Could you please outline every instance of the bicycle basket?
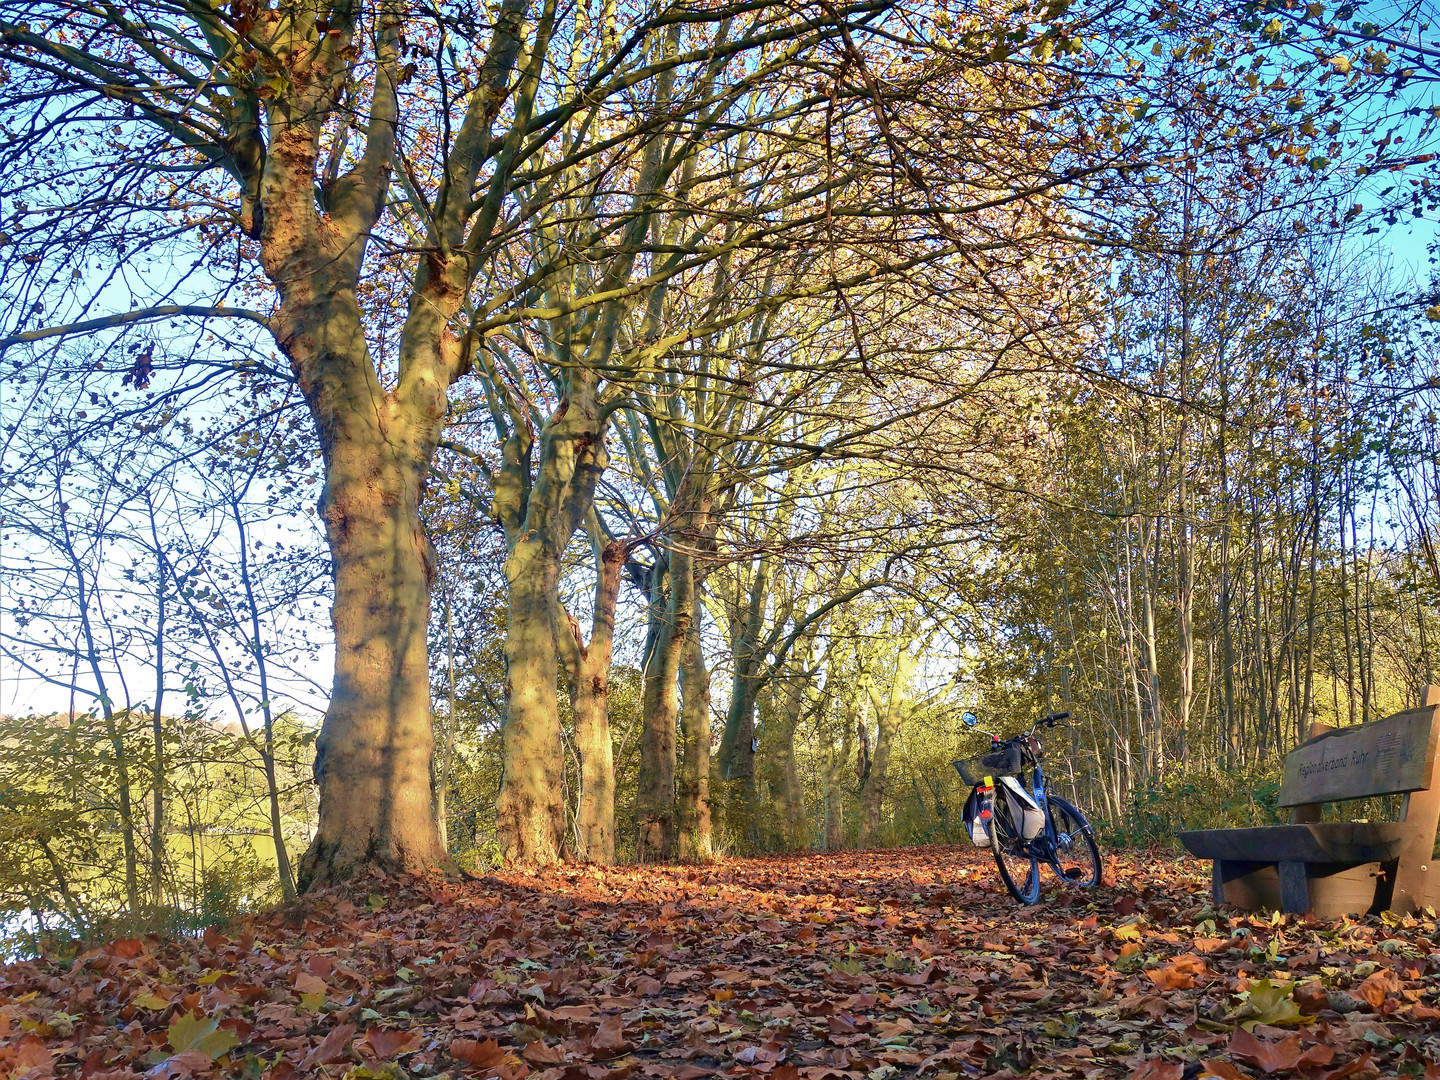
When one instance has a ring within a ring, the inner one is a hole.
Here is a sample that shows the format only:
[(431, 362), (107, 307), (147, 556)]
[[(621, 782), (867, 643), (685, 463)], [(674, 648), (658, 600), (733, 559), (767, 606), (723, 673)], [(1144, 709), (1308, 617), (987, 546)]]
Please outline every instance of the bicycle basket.
[(1021, 768), (1021, 758), (1018, 747), (1010, 747), (1006, 751), (989, 753), (951, 762), (964, 782), (972, 786), (981, 783), (986, 776), (995, 777), (1018, 774)]

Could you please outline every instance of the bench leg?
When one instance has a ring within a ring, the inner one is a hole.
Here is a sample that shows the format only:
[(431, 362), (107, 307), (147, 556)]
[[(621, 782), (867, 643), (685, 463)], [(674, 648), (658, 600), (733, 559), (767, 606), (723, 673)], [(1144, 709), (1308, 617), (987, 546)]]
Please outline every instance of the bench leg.
[(1213, 902), (1216, 907), (1225, 904), (1224, 887), (1224, 876), (1222, 860), (1217, 859), (1212, 861), (1212, 886)]
[(1282, 911), (1286, 913), (1306, 913), (1310, 907), (1309, 889), (1306, 864), (1301, 862), (1280, 862), (1277, 867), (1280, 881)]

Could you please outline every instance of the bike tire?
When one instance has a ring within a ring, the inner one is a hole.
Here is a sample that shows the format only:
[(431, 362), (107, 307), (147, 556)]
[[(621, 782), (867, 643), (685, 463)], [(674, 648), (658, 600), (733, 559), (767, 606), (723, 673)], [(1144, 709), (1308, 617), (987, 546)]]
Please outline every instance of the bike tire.
[(998, 805), (992, 818), (991, 839), (992, 850), (1002, 881), (1010, 894), (1018, 903), (1030, 905), (1040, 900), (1041, 888), (1039, 860), (1023, 839), (1016, 834), (1009, 824), (1008, 816)]
[(1051, 795), (1048, 799), (1049, 810), (1054, 828), (1053, 857), (1049, 860), (1051, 868), (1062, 881), (1081, 888), (1092, 888), (1102, 880), (1100, 858), (1092, 827), (1081, 811), (1064, 799)]

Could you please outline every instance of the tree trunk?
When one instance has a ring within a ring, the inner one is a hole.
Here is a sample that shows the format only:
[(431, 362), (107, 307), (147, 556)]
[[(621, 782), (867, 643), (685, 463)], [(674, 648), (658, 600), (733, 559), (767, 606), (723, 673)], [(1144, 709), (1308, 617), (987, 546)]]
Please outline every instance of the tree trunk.
[(665, 575), (669, 582), (668, 599), (659, 592), (658, 571), (651, 602), (653, 610), (662, 611), (644, 668), (643, 725), (637, 799), (639, 834), (637, 857), (642, 861), (664, 861), (674, 857), (677, 831), (676, 783), (678, 699), (677, 684), (683, 648), (693, 622), (694, 606), (693, 556), (681, 546), (688, 542), (680, 532), (674, 532)]
[(857, 846), (862, 850), (876, 844), (881, 824), (881, 816), (888, 775), (888, 764), (895, 740), (909, 710), (906, 694), (909, 682), (917, 663), (917, 657), (909, 650), (914, 630), (914, 623), (908, 618), (899, 637), (900, 648), (889, 693), (882, 704), (872, 687), (867, 688), (877, 713), (876, 739), (868, 773), (860, 791), (861, 811)]
[(627, 549), (626, 545), (616, 540), (603, 548), (597, 561), (597, 581), (592, 629), (588, 646), (581, 645), (578, 625), (571, 621), (570, 628), (575, 647), (568, 665), (576, 747), (580, 758), (580, 792), (576, 815), (577, 859), (609, 865), (615, 858), (615, 796), (614, 751), (608, 723), (608, 678), (612, 654), (615, 610)]
[(836, 746), (831, 735), (824, 736), (824, 752), (822, 760), (822, 771), (824, 818), (824, 846), (826, 851), (841, 851), (845, 847), (844, 816), (845, 786), (843, 782), (845, 767), (853, 751), (860, 696), (858, 692), (846, 710), (842, 725), (840, 746)]
[(682, 742), (679, 776), (677, 782), (677, 839), (678, 857), (684, 861), (705, 862), (713, 858), (709, 788), (711, 733), (710, 702), (710, 677), (704, 661), (699, 622), (697, 618), (691, 625), (681, 655), (680, 677), (682, 696), (681, 718)]
[(739, 624), (732, 644), (733, 672), (731, 698), (719, 753), (720, 766), (725, 780), (741, 780), (749, 802), (753, 795), (755, 747), (754, 711), (758, 685), (757, 672), (764, 658), (756, 655), (769, 577), (769, 559), (762, 559), (752, 583), (744, 619)]
[(803, 707), (802, 690), (795, 675), (779, 684), (779, 714), (773, 737), (767, 739), (775, 767), (774, 800), (777, 820), (784, 849), (793, 851), (809, 846), (809, 828), (795, 747), (795, 741)]
[(540, 541), (525, 541), (515, 547), (505, 562), (510, 596), (506, 643), (508, 710), (502, 733), (503, 774), (497, 805), (497, 824), (506, 863), (548, 865), (560, 860), (564, 827), (562, 792), (563, 765), (557, 692), (558, 663), (556, 633), (559, 567)]
[(300, 865), (299, 884), (302, 890), (351, 878), (368, 866), (387, 872), (424, 871), (443, 863), (445, 856), (434, 814), (430, 769), (433, 746), (427, 642), (434, 554), (420, 524), (419, 501), (428, 455), (385, 430), (384, 423), (359, 423), (352, 415), (350, 424), (326, 445), (327, 483), (320, 507), (332, 556), (335, 591), (332, 618), (336, 637), (334, 689), (317, 744), (314, 772), (320, 787), (319, 827)]
[(507, 864), (548, 865), (560, 860), (564, 838), (563, 761), (557, 693), (560, 603), (558, 593), (561, 559), (570, 539), (593, 506), (594, 488), (606, 466), (604, 423), (596, 396), (597, 375), (580, 369), (573, 374), (568, 392), (545, 425), (539, 441), (540, 459), (534, 486), (530, 486), (530, 443), (519, 430), (507, 440), (504, 467), (495, 482), (495, 506), (510, 545), (505, 567), (510, 599), (506, 641), (508, 704), (502, 735), (502, 782), (496, 806), (497, 829)]

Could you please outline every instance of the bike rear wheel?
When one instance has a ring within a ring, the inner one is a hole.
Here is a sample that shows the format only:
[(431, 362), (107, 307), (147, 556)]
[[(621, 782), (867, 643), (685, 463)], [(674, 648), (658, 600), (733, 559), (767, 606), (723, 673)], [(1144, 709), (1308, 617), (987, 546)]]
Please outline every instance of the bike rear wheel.
[(1062, 880), (1082, 888), (1093, 888), (1100, 880), (1101, 872), (1099, 852), (1090, 824), (1079, 810), (1065, 800), (1052, 795), (1048, 798), (1049, 809), (1055, 832), (1051, 867)]
[(996, 811), (992, 817), (991, 841), (993, 854), (1002, 880), (1011, 896), (1022, 904), (1034, 904), (1040, 899), (1041, 891), (1039, 859), (1031, 852), (1030, 845), (1015, 832), (1010, 823), (1009, 816), (1000, 806), (998, 797)]

